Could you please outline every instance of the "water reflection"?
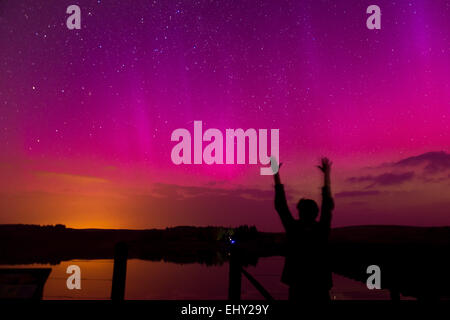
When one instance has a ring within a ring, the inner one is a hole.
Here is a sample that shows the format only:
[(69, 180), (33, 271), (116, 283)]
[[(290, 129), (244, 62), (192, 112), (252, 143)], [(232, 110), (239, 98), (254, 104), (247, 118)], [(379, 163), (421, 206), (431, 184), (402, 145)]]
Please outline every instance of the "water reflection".
[[(136, 259), (129, 259), (127, 267), (127, 277), (125, 298), (138, 300), (159, 299), (227, 299), (228, 277), (228, 264), (209, 266), (197, 263), (181, 264), (159, 261), (151, 261)], [(113, 259), (98, 259), (96, 260), (78, 260), (64, 261), (56, 265), (43, 264), (4, 266), (0, 267), (51, 267), (52, 271), (44, 289), (44, 299), (109, 299), (111, 291), (113, 266)], [(267, 258), (260, 258), (256, 266), (250, 266), (246, 268), (271, 294), (276, 299), (288, 299), (288, 287), (279, 281), (285, 258), (279, 257), (269, 257)], [(385, 290), (368, 290), (364, 284), (338, 275), (333, 274), (334, 287), (331, 291), (331, 298), (336, 300), (361, 299), (368, 300), (389, 299), (389, 292)], [(69, 290), (66, 286), (67, 275), (66, 270), (68, 266), (74, 264), (80, 266), (82, 279), (82, 290)], [(261, 294), (244, 278), (242, 282), (242, 299), (262, 299)]]

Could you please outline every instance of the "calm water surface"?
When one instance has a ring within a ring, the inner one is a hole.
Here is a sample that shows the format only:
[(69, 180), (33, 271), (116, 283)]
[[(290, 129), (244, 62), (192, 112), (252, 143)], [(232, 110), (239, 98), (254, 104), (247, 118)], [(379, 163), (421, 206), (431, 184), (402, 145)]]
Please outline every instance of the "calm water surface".
[[(208, 266), (200, 264), (178, 264), (160, 261), (156, 262), (136, 259), (130, 259), (127, 264), (126, 299), (227, 299), (228, 281), (228, 263), (220, 266)], [(113, 267), (113, 260), (73, 260), (63, 262), (57, 265), (41, 264), (7, 266), (5, 265), (0, 267), (28, 268), (33, 267), (46, 267), (53, 268), (44, 288), (44, 299), (109, 299), (111, 290)], [(288, 287), (280, 282), (280, 277), (285, 259), (281, 257), (271, 257), (267, 258), (260, 258), (257, 266), (245, 269), (258, 280), (271, 294), (276, 299), (287, 299)], [(333, 275), (334, 286), (331, 292), (332, 299), (340, 300), (367, 299), (372, 300), (389, 299), (389, 292), (385, 290), (368, 290), (365, 284), (334, 274)], [(66, 270), (68, 266), (74, 264), (81, 268), (81, 290), (69, 290), (66, 286), (67, 277)], [(242, 285), (242, 299), (264, 299), (243, 276)]]

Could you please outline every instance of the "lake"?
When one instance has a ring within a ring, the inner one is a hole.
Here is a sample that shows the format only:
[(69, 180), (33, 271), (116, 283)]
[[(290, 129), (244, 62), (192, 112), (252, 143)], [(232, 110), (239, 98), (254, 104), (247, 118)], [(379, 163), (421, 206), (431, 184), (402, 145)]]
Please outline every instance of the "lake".
[[(191, 299), (195, 300), (222, 299), (227, 299), (228, 287), (228, 264), (209, 266), (197, 263), (187, 264), (178, 264), (169, 262), (134, 259), (129, 259), (127, 265), (127, 273), (125, 299), (135, 299), (139, 300), (154, 299)], [(44, 299), (51, 300), (70, 299), (109, 299), (112, 285), (113, 259), (98, 259), (96, 260), (77, 260), (65, 261), (57, 265), (43, 264), (19, 265), (8, 266), (4, 264), (0, 267), (25, 268), (52, 268), (52, 271), (45, 285), (44, 292)], [(279, 281), (284, 262), (284, 257), (269, 257), (267, 258), (260, 258), (257, 265), (246, 267), (247, 271), (263, 285), (275, 299), (287, 299), (288, 293), (288, 287)], [(331, 292), (331, 298), (337, 300), (377, 300), (390, 299), (389, 292), (385, 290), (368, 290), (364, 283), (358, 282), (333, 273), (334, 286)], [(68, 290), (66, 284), (67, 277), (66, 270), (69, 265), (78, 265), (81, 269), (81, 290)], [(242, 281), (242, 299), (263, 299), (260, 293), (243, 276)]]

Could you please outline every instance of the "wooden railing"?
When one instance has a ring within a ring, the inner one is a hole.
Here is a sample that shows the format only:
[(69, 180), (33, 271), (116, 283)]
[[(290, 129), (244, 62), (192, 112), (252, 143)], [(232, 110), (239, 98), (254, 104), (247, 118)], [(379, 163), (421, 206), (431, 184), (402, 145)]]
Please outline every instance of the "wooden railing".
[[(243, 269), (237, 249), (233, 248), (230, 253), (229, 270), (229, 278), (228, 299), (231, 300), (236, 301), (241, 299), (241, 295), (242, 275), (244, 275), (249, 281), (261, 294), (266, 300), (274, 300), (267, 290), (252, 276), (244, 269)], [(125, 242), (120, 242), (115, 245), (114, 252), (114, 261), (113, 276), (111, 294), (111, 301), (123, 301), (125, 296), (126, 275), (127, 269), (128, 246)]]
[(229, 282), (228, 299), (234, 301), (241, 300), (241, 295), (242, 275), (244, 275), (249, 281), (266, 300), (273, 301), (274, 299), (266, 289), (252, 276), (242, 267), (239, 253), (236, 248), (232, 248), (230, 253), (229, 268)]

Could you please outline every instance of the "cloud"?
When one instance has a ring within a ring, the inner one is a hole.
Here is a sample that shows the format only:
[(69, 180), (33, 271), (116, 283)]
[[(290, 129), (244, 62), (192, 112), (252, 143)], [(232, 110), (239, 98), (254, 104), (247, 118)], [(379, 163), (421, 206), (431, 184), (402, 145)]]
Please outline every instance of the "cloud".
[(122, 198), (123, 196), (118, 187), (113, 181), (102, 177), (89, 175), (82, 175), (70, 173), (47, 171), (33, 171), (33, 178), (26, 181), (26, 184), (22, 185), (19, 190), (24, 191), (38, 191), (52, 193), (77, 195), (78, 196), (84, 195), (87, 196), (99, 195)]
[(336, 198), (353, 197), (371, 196), (375, 195), (379, 195), (381, 192), (376, 190), (372, 190), (370, 191), (345, 191), (337, 193), (335, 195)]
[(162, 227), (178, 225), (212, 225), (235, 226), (244, 224), (255, 225), (261, 230), (282, 230), (281, 223), (273, 205), (274, 191), (270, 189), (247, 188), (243, 186), (235, 186), (216, 188), (211, 188), (206, 185), (194, 186), (160, 183), (154, 183), (151, 189), (130, 197), (132, 204), (126, 209), (134, 214), (129, 216), (127, 222), (134, 225), (144, 225), (151, 222), (154, 227)]
[(219, 196), (226, 197), (230, 196), (258, 200), (271, 200), (274, 196), (274, 191), (270, 190), (265, 190), (250, 188), (238, 188), (234, 189), (216, 188), (206, 187), (188, 186), (184, 186), (172, 184), (155, 183), (152, 192), (153, 195), (157, 197), (170, 198), (177, 200), (188, 198), (192, 198), (208, 196)]
[(430, 152), (426, 153), (416, 156), (406, 158), (392, 164), (390, 165), (393, 167), (403, 167), (420, 166), (425, 165), (424, 170), (425, 173), (432, 174), (448, 170), (450, 170), (450, 154), (443, 151), (438, 152)]
[(421, 176), (420, 178), (423, 182), (428, 183), (441, 183), (445, 182), (450, 181), (450, 174), (447, 175), (439, 176), (438, 177), (425, 175)]
[(351, 177), (347, 179), (348, 182), (355, 183), (362, 183), (367, 182), (371, 184), (367, 188), (372, 187), (377, 185), (384, 186), (389, 186), (401, 184), (407, 181), (412, 180), (415, 174), (411, 171), (407, 172), (401, 173), (385, 173), (378, 175), (371, 175), (356, 177)]
[(43, 171), (39, 171), (34, 174), (38, 177), (47, 178), (54, 181), (63, 182), (73, 184), (99, 184), (106, 183), (109, 181), (102, 178), (91, 176), (80, 175), (67, 173), (62, 173)]

